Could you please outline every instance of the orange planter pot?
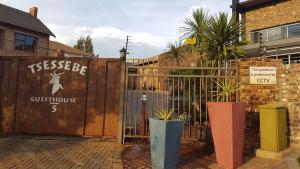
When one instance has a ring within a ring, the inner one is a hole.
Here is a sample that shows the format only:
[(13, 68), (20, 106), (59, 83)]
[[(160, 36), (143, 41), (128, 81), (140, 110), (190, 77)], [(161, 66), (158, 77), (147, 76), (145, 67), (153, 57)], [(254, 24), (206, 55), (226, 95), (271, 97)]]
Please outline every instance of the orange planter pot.
[(241, 103), (221, 102), (209, 102), (208, 105), (209, 116), (211, 128), (213, 136), (214, 145), (216, 153), (217, 161), (220, 166), (229, 169), (235, 169), (242, 164), (243, 145), (244, 135), (245, 108), (245, 104)]

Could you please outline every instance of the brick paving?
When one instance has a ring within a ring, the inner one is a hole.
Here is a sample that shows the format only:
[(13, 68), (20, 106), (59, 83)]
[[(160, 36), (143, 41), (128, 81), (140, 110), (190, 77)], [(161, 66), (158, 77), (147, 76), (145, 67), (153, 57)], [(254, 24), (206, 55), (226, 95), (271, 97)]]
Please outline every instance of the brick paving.
[[(181, 147), (179, 161), (177, 167), (177, 168), (182, 169), (197, 169), (208, 168), (211, 164), (215, 163), (215, 156), (214, 156), (212, 148), (204, 147), (199, 144), (182, 144)], [(150, 148), (148, 144), (136, 144), (134, 145), (126, 145), (122, 153), (124, 169), (150, 169), (151, 167), (151, 161)]]
[(22, 169), (41, 169), (45, 168), (62, 169), (68, 168), (73, 169), (98, 169), (119, 169), (123, 168), (122, 163), (121, 156), (117, 152), (122, 148), (117, 146), (115, 142), (106, 142), (83, 140), (46, 140), (28, 139), (6, 138), (0, 138), (0, 168), (7, 169), (5, 168)]
[[(116, 144), (114, 141), (101, 141), (90, 139), (80, 139), (76, 140), (68, 139), (58, 139), (50, 140), (30, 139), (8, 138), (0, 138), (0, 169), (12, 168), (13, 169), (30, 169), (41, 169), (45, 168), (62, 169), (68, 168), (73, 169), (98, 169), (147, 169), (151, 167), (149, 144), (130, 144), (125, 146)], [(206, 148), (198, 144), (182, 144), (180, 152), (179, 162), (177, 166), (178, 169), (204, 169), (208, 168), (213, 169), (222, 169), (217, 165), (213, 149), (206, 146)], [(262, 158), (253, 158), (245, 162), (239, 169), (275, 169), (300, 168), (295, 161), (296, 158), (300, 156), (300, 150), (295, 151), (284, 160), (273, 160)]]
[[(182, 144), (181, 147), (179, 161), (177, 165), (177, 169), (224, 169), (217, 165), (215, 156), (211, 148), (206, 148), (196, 144)], [(151, 157), (150, 152), (149, 145), (145, 144), (138, 144), (134, 145), (126, 145), (122, 153), (124, 169), (151, 169)], [(244, 162), (244, 164), (238, 169), (287, 169), (289, 168), (286, 160), (274, 160), (262, 158), (254, 157), (249, 160)]]

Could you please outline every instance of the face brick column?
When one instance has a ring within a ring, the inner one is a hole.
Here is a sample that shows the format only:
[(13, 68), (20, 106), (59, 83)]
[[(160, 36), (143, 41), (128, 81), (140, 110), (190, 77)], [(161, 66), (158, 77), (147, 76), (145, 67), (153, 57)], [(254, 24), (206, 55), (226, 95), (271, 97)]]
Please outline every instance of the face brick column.
[(277, 83), (279, 83), (279, 72), (281, 72), (282, 63), (281, 60), (267, 59), (262, 60), (259, 58), (249, 58), (247, 59), (240, 59), (238, 63), (239, 67), (240, 88), (239, 93), (240, 91), (240, 101), (246, 103), (246, 108), (247, 112), (246, 114), (245, 129), (244, 152), (247, 155), (254, 155), (256, 149), (260, 148), (259, 121), (259, 117), (257, 105), (266, 104), (271, 101), (276, 101), (276, 95), (277, 85), (254, 85), (250, 84), (250, 66), (258, 67), (262, 67), (271, 66), (277, 68)]

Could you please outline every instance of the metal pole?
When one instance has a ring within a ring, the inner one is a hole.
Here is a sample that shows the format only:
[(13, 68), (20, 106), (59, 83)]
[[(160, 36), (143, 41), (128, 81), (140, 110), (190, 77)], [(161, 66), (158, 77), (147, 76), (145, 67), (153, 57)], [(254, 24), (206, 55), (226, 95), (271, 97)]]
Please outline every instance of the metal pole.
[(147, 97), (145, 93), (143, 92), (142, 98), (142, 102), (141, 115), (141, 120), (140, 131), (140, 135), (144, 136), (146, 135), (145, 130), (146, 132), (146, 127), (145, 123), (146, 119), (145, 120), (146, 110), (146, 105)]
[(126, 74), (126, 52), (125, 48), (124, 48), (120, 50), (121, 69), (121, 76), (120, 89), (119, 112), (118, 129), (118, 135), (117, 142), (123, 144), (125, 140), (123, 138), (123, 130), (124, 116), (123, 116), (125, 112), (124, 106), (125, 98), (125, 90), (126, 82), (125, 84)]
[(235, 16), (236, 22), (239, 22), (239, 15), (238, 10), (239, 0), (232, 0), (232, 15)]

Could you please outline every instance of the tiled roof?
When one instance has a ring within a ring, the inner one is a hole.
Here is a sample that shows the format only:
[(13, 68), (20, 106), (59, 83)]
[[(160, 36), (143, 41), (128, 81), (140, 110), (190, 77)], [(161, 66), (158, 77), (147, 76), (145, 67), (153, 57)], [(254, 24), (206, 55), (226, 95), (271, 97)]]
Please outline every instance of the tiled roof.
[(4, 23), (31, 30), (41, 33), (53, 36), (55, 37), (55, 36), (39, 19), (32, 16), (28, 13), (11, 7), (1, 4), (0, 5), (0, 23)]
[(90, 54), (75, 48), (73, 48), (64, 44), (63, 44), (59, 42), (53, 41), (49, 41), (49, 49), (56, 50), (56, 51), (59, 50), (64, 50), (66, 54), (67, 53), (73, 54), (77, 55), (86, 56), (91, 56)]

